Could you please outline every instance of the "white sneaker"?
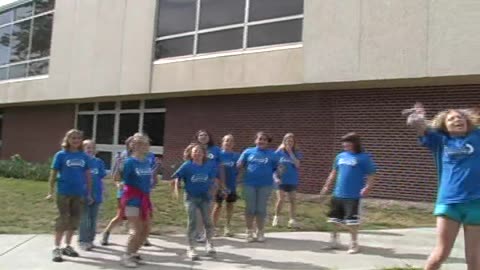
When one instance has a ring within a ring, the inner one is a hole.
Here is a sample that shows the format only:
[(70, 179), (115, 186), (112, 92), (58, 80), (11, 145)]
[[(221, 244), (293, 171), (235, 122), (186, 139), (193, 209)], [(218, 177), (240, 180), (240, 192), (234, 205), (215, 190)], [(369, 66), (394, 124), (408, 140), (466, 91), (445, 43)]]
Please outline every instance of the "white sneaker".
[(349, 254), (355, 254), (359, 252), (360, 250), (359, 246), (357, 242), (352, 242), (347, 252)]
[(206, 253), (209, 255), (215, 255), (216, 253), (216, 251), (212, 243), (208, 242), (206, 244)]
[(299, 224), (297, 223), (295, 219), (290, 219), (288, 223), (288, 227), (290, 228), (294, 228), (295, 229), (299, 228)]
[(279, 217), (275, 215), (273, 218), (272, 225), (272, 227), (277, 227), (279, 224), (278, 225), (279, 221)]
[(255, 241), (255, 239), (254, 234), (252, 230), (247, 230), (247, 235), (246, 239), (247, 243), (251, 243)]
[(85, 251), (89, 250), (88, 247), (88, 243), (80, 242), (79, 245), (79, 249), (83, 251)]
[(125, 254), (122, 257), (121, 261), (122, 265), (123, 265), (128, 268), (134, 268), (138, 267), (138, 266), (137, 262), (133, 259), (131, 255)]
[(225, 225), (224, 232), (224, 236), (227, 237), (232, 237), (234, 236), (234, 232), (233, 234), (231, 227), (227, 225), (226, 227)]
[(198, 260), (199, 258), (199, 257), (194, 247), (191, 247), (187, 249), (187, 257), (191, 259), (192, 260)]
[(260, 242), (265, 242), (265, 240), (264, 231), (262, 230), (258, 230), (257, 233), (257, 241)]
[(328, 248), (331, 249), (339, 249), (341, 245), (338, 239), (339, 238), (333, 237), (332, 237), (328, 245)]
[(139, 265), (146, 265), (146, 263), (141, 256), (137, 253), (132, 255), (132, 259)]

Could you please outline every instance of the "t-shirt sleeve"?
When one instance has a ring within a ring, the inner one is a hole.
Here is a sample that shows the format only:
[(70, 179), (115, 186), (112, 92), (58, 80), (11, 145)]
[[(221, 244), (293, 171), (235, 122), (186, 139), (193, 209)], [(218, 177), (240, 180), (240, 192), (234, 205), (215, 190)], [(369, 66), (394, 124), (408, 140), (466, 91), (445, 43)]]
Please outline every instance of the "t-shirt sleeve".
[(215, 147), (215, 153), (216, 151), (215, 156), (216, 158), (215, 159), (216, 163), (220, 165), (222, 161), (221, 158), (221, 149), (219, 147)]
[(187, 163), (185, 162), (172, 174), (172, 178), (186, 179), (186, 171)]
[(375, 174), (377, 170), (377, 167), (371, 155), (367, 154), (365, 160), (365, 165), (364, 163), (365, 169), (365, 171), (367, 175)]
[(51, 169), (53, 169), (59, 171), (60, 171), (62, 166), (64, 155), (62, 152), (57, 152), (54, 157), (52, 163)]
[(93, 159), (89, 157), (86, 153), (83, 154), (83, 158), (85, 162), (84, 172), (85, 171), (86, 171), (92, 168), (93, 166), (92, 162), (93, 160)]
[(434, 130), (427, 130), (425, 134), (425, 135), (418, 137), (420, 145), (430, 149), (431, 151), (435, 151), (441, 144), (444, 136), (441, 132)]
[(212, 180), (216, 178), (217, 178), (218, 172), (218, 168), (214, 166), (211, 166), (210, 170), (209, 168), (209, 179), (213, 179)]
[(303, 158), (303, 153), (301, 152), (295, 152), (295, 156), (298, 160), (302, 160)]
[(237, 164), (242, 164), (243, 166), (246, 162), (249, 154), (248, 148), (247, 150), (244, 150), (240, 156), (237, 162)]
[(274, 170), (276, 170), (279, 164), (280, 159), (282, 155), (280, 152), (272, 152), (272, 165)]

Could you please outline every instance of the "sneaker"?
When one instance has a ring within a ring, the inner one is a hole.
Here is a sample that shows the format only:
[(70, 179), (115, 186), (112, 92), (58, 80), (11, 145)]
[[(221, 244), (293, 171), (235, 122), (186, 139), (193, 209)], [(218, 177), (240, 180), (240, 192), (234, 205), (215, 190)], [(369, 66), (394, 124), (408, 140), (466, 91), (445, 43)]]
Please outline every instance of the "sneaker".
[(62, 250), (62, 254), (70, 257), (79, 257), (79, 254), (70, 246), (68, 246), (63, 249)]
[(146, 265), (146, 263), (143, 259), (139, 254), (133, 254), (132, 257), (133, 261), (134, 261), (139, 265)]
[(259, 230), (258, 232), (257, 230), (257, 241), (260, 242), (265, 242), (264, 230), (263, 232), (263, 230)]
[(347, 252), (349, 254), (355, 254), (359, 252), (359, 246), (357, 242), (352, 242)]
[(299, 228), (299, 224), (297, 223), (295, 219), (290, 219), (288, 223), (288, 227), (291, 228), (295, 229)]
[(86, 248), (88, 248), (88, 244), (83, 242), (81, 242), (77, 245), (79, 245), (80, 250), (85, 251), (89, 250)]
[(89, 242), (91, 243), (87, 243), (87, 251), (90, 251), (96, 246), (92, 243), (94, 242)]
[(121, 264), (128, 268), (134, 268), (138, 267), (138, 266), (137, 262), (133, 259), (133, 257), (127, 254), (122, 255)]
[(246, 239), (247, 243), (251, 243), (255, 241), (255, 239), (254, 234), (252, 230), (247, 230), (247, 235)]
[(339, 241), (337, 237), (332, 237), (328, 245), (328, 248), (331, 249), (336, 250), (334, 249), (339, 249), (340, 247), (341, 246)]
[(198, 260), (199, 258), (199, 257), (195, 249), (196, 248), (190, 247), (187, 251), (187, 257), (191, 259), (192, 261), (194, 260)]
[(278, 227), (279, 225), (279, 217), (275, 215), (273, 218), (272, 225), (274, 227)]
[(216, 253), (216, 251), (212, 243), (208, 242), (207, 241), (206, 248), (206, 253), (209, 255), (215, 255)]
[(62, 254), (62, 250), (59, 248), (55, 248), (52, 253), (53, 257), (52, 261), (55, 262), (63, 262)]
[(106, 246), (109, 245), (109, 240), (110, 232), (104, 232), (102, 236), (101, 244), (102, 246)]
[(231, 229), (230, 226), (225, 226), (224, 231), (224, 236), (227, 237), (233, 237), (234, 235), (234, 234)]
[(149, 247), (153, 245), (148, 241), (150, 240), (146, 239), (144, 243), (145, 248), (146, 247)]
[(199, 243), (205, 243), (206, 241), (206, 237), (205, 233), (199, 233), (196, 237), (196, 242)]

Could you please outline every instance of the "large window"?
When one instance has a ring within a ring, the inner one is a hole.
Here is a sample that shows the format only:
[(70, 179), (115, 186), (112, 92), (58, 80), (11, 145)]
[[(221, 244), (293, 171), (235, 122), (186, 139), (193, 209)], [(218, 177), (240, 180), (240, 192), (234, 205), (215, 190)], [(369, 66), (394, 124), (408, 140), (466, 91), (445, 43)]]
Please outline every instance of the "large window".
[(110, 166), (117, 154), (125, 149), (124, 143), (127, 138), (135, 133), (140, 131), (147, 134), (151, 140), (151, 150), (156, 154), (163, 154), (164, 123), (165, 119), (165, 109), (163, 100), (151, 100), (139, 101), (134, 101), (103, 102), (95, 103), (86, 103), (78, 104), (76, 110), (77, 110), (76, 127), (84, 132), (85, 137), (96, 141), (98, 153), (104, 160)]
[(214, 52), (244, 50), (249, 48), (301, 42), (302, 38), (303, 14), (303, 0), (158, 0), (158, 11), (157, 34), (155, 49), (155, 59), (183, 56), (191, 56)]
[(32, 1), (17, 1), (21, 3), (0, 12), (0, 80), (15, 79), (48, 74), (53, 18), (55, 0), (36, 0)]

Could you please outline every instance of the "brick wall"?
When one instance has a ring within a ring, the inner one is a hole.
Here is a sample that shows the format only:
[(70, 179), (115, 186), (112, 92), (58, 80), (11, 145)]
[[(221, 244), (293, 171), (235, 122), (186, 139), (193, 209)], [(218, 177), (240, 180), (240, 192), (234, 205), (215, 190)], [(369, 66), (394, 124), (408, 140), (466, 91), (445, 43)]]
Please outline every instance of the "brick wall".
[(326, 91), (199, 97), (169, 99), (165, 102), (167, 110), (165, 128), (165, 163), (167, 167), (178, 165), (184, 148), (191, 140), (196, 130), (206, 128), (212, 132), (217, 143), (224, 134), (231, 133), (236, 137), (238, 151), (252, 143), (255, 132), (261, 130), (271, 133), (275, 139), (272, 146), (276, 147), (286, 132), (295, 132), (304, 156), (301, 171), (301, 191), (311, 193), (319, 191), (327, 176), (336, 152), (340, 150), (339, 138), (347, 132), (354, 131), (363, 136), (365, 148), (372, 154), (379, 167), (378, 182), (372, 195), (379, 198), (433, 201), (436, 189), (436, 178), (432, 157), (428, 152), (417, 145), (414, 133), (405, 128), (405, 120), (400, 113), (402, 109), (410, 107), (416, 101), (423, 102), (430, 114), (446, 108), (468, 107), (480, 104), (480, 85), (469, 86), (427, 87), (416, 88)]
[(44, 162), (56, 152), (60, 149), (60, 144), (65, 132), (74, 126), (74, 105), (49, 105), (47, 106), (32, 106), (5, 108), (4, 113), (1, 158), (6, 159), (15, 154), (19, 154), (25, 159), (31, 161)]

